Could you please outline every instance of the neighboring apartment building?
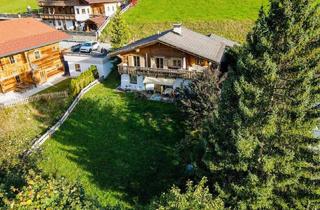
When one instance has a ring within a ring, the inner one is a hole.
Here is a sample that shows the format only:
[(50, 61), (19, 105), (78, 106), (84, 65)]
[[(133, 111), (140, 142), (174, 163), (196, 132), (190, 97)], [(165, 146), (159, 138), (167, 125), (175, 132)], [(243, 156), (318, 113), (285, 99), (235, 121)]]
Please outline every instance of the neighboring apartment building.
[(116, 50), (109, 54), (109, 56), (118, 56), (122, 59), (122, 63), (118, 66), (118, 70), (121, 75), (121, 88), (125, 89), (141, 91), (142, 90), (152, 90), (156, 92), (163, 93), (167, 88), (174, 89), (185, 86), (192, 80), (206, 71), (214, 71), (219, 68), (224, 58), (225, 48), (234, 46), (236, 43), (215, 35), (206, 36), (190, 30), (184, 27), (179, 24), (175, 24), (173, 29), (139, 40), (122, 48)]
[(121, 4), (122, 0), (38, 0), (39, 6), (43, 8), (43, 12), (40, 16), (44, 22), (58, 29), (65, 30), (73, 30), (88, 31), (97, 30), (103, 23), (109, 17), (113, 15)]
[(59, 42), (69, 38), (69, 35), (54, 29), (32, 18), (24, 18), (5, 21), (0, 21), (0, 92), (4, 93), (10, 91), (43, 83), (49, 78), (56, 74), (64, 72), (64, 68), (59, 47)]

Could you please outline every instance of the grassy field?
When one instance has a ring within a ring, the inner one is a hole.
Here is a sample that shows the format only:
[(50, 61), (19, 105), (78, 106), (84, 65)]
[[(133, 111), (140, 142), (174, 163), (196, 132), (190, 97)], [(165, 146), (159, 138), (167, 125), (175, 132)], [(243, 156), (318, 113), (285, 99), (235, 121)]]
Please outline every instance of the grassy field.
[[(63, 99), (50, 99), (42, 100), (26, 104), (19, 105), (4, 109), (0, 109), (0, 146), (1, 150), (0, 157), (0, 166), (3, 161), (9, 160), (13, 165), (17, 160), (18, 156), (30, 146), (35, 137), (40, 136), (50, 126), (59, 119), (71, 102), (71, 97)], [(68, 89), (67, 85), (70, 80), (67, 79), (60, 83), (43, 91), (42, 93), (49, 93)]]
[(27, 10), (27, 6), (31, 6), (32, 9), (38, 9), (38, 5), (37, 0), (0, 0), (0, 13), (25, 13)]
[(155, 2), (148, 0), (139, 0), (139, 3), (133, 8), (128, 11), (124, 16), (132, 31), (135, 39), (172, 27), (172, 23), (176, 22), (180, 22), (194, 30), (207, 34), (211, 33), (215, 33), (240, 42), (244, 41), (245, 36), (250, 29), (254, 21), (257, 17), (260, 6), (263, 5), (267, 6), (267, 0), (183, 0), (163, 0)]
[(78, 180), (84, 185), (86, 192), (95, 197), (104, 205), (119, 205), (123, 208), (138, 208), (137, 205), (142, 205), (149, 201), (152, 197), (169, 188), (178, 178), (180, 174), (178, 155), (174, 145), (182, 138), (182, 130), (179, 123), (179, 115), (174, 105), (138, 99), (132, 94), (119, 93), (113, 89), (120, 83), (115, 75), (118, 73), (113, 73), (104, 84), (100, 84), (85, 95), (69, 118), (55, 135), (45, 143), (43, 159), (39, 164), (46, 172), (64, 176), (73, 181)]

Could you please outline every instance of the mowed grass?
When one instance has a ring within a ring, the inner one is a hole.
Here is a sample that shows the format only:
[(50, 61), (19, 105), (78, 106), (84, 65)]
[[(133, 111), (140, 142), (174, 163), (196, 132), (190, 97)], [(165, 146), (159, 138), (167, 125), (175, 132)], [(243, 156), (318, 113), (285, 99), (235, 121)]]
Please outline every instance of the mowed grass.
[(23, 13), (27, 12), (27, 7), (30, 6), (31, 6), (32, 10), (38, 9), (38, 5), (37, 0), (0, 0), (0, 13)]
[(114, 88), (119, 84), (117, 72), (113, 72), (105, 82), (96, 86), (85, 95), (69, 118), (55, 135), (44, 144), (43, 160), (38, 165), (48, 173), (65, 176), (72, 181), (80, 181), (89, 195), (96, 197), (103, 206), (119, 206), (123, 209), (128, 208), (140, 209), (144, 205), (149, 202), (151, 198), (166, 190), (179, 179), (181, 173), (178, 156), (175, 145), (179, 142), (183, 135), (180, 116), (174, 105), (148, 101), (136, 98), (134, 94), (117, 92)]
[[(0, 157), (0, 165), (5, 161), (9, 161), (14, 164), (17, 161), (20, 154), (29, 149), (34, 139), (43, 133), (59, 119), (72, 101), (72, 97), (70, 96), (66, 98), (50, 99), (44, 99), (30, 103), (13, 106), (8, 108), (0, 109), (0, 146), (1, 150)], [(64, 90), (68, 91), (69, 87), (70, 79), (67, 79), (59, 83), (38, 93), (38, 94), (55, 92)]]
[(123, 15), (128, 24), (132, 32), (134, 40), (172, 27), (173, 23), (179, 22), (192, 29), (205, 34), (213, 33), (224, 36), (239, 42), (243, 42), (247, 33), (251, 28), (258, 15), (259, 8), (263, 5), (266, 7), (268, 6), (268, 0), (163, 0), (155, 2), (148, 0), (139, 0), (139, 3)]

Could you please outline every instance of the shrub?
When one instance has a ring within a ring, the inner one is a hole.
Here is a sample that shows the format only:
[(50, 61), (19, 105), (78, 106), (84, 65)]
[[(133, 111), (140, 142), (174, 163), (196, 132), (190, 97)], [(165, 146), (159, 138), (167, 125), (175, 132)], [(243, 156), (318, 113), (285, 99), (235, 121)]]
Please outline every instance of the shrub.
[(210, 210), (214, 210), (223, 209), (224, 205), (221, 199), (213, 197), (206, 185), (207, 180), (204, 176), (198, 185), (194, 185), (190, 180), (187, 184), (187, 188), (185, 193), (181, 192), (181, 190), (175, 186), (171, 188), (171, 190), (167, 193), (163, 193), (158, 201), (153, 202), (150, 207), (150, 209), (167, 210), (175, 210), (177, 209), (182, 210), (197, 209)]
[(78, 77), (71, 80), (70, 85), (70, 89), (71, 93), (73, 96), (77, 95), (80, 91), (92, 82), (97, 78), (98, 78), (98, 75), (96, 66), (91, 66), (88, 70), (82, 73)]
[(28, 161), (26, 162), (21, 162), (19, 166), (0, 168), (0, 208), (9, 209), (98, 209), (99, 205), (98, 202), (87, 197), (82, 186), (78, 183), (72, 183), (63, 177), (57, 177), (44, 175), (42, 171)]

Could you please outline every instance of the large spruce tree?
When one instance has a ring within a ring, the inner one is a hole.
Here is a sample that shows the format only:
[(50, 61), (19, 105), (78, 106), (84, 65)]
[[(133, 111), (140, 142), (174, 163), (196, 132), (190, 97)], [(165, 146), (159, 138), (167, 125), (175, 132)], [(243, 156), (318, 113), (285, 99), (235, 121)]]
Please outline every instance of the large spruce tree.
[(222, 198), (227, 207), (243, 209), (286, 209), (290, 208), (301, 209), (309, 208), (314, 210), (320, 202), (320, 148), (319, 138), (315, 137), (313, 131), (319, 124), (319, 109), (315, 108), (316, 104), (320, 102), (319, 95), (320, 27), (319, 4), (311, 0), (270, 0), (270, 8), (260, 10), (259, 17), (252, 31), (247, 38), (247, 43), (239, 49), (236, 63), (229, 72), (228, 78), (223, 85), (217, 116), (207, 126), (201, 140), (206, 142), (202, 160), (206, 167), (206, 175), (210, 177), (210, 182)]

